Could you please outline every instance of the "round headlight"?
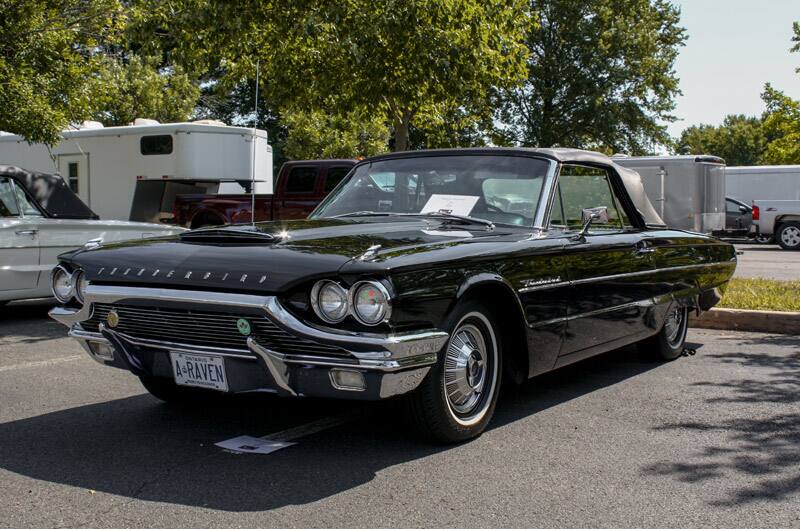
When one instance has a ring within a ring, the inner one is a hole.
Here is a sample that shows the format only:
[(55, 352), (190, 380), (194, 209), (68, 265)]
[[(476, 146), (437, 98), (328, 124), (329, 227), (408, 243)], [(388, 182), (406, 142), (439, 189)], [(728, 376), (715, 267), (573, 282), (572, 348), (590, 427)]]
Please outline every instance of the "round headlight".
[(75, 287), (75, 295), (78, 300), (83, 303), (85, 299), (85, 294), (86, 290), (90, 283), (86, 277), (86, 274), (82, 270), (78, 270), (73, 276), (73, 283)]
[(388, 318), (390, 313), (389, 294), (385, 287), (378, 282), (368, 281), (355, 284), (353, 290), (353, 298), (352, 303), (355, 316), (363, 323), (367, 325), (375, 325), (380, 323)]
[(321, 319), (329, 323), (337, 323), (343, 320), (347, 316), (349, 309), (348, 296), (347, 291), (338, 284), (332, 281), (320, 281), (314, 285), (311, 294), (311, 300), (314, 310)]
[(53, 271), (51, 278), (51, 283), (52, 291), (57, 300), (62, 303), (66, 303), (70, 301), (74, 294), (74, 286), (72, 274), (70, 274), (63, 266), (57, 266)]

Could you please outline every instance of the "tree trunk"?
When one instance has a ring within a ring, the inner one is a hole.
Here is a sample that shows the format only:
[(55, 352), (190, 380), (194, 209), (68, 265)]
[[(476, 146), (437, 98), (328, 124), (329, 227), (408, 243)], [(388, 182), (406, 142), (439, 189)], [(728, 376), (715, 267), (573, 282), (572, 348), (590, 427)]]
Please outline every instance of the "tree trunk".
[(411, 112), (405, 109), (399, 117), (395, 119), (394, 128), (394, 143), (393, 152), (409, 150), (409, 128), (411, 116)]

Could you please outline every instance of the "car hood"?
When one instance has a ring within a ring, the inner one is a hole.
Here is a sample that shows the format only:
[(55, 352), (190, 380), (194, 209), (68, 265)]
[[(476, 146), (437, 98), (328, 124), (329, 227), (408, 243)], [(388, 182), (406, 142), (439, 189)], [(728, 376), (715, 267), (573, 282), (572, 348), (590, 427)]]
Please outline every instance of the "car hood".
[(347, 263), (357, 263), (358, 274), (370, 269), (376, 272), (389, 268), (392, 260), (481, 240), (496, 239), (525, 231), (517, 229), (487, 231), (483, 226), (452, 226), (433, 219), (374, 220), (366, 222), (347, 219), (321, 219), (262, 223), (252, 226), (233, 226), (192, 231), (180, 236), (119, 243), (73, 253), (68, 259), (85, 270), (90, 281), (205, 289), (215, 289), (275, 292), (287, 290), (299, 283), (337, 274)]

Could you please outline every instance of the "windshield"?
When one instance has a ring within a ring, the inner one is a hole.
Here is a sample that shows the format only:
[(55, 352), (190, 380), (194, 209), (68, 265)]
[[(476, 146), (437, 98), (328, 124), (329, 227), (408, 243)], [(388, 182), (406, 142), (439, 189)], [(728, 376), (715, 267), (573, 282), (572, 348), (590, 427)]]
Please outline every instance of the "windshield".
[(532, 226), (544, 180), (550, 164), (547, 160), (520, 156), (496, 155), (455, 155), (451, 156), (426, 156), (385, 160), (358, 166), (346, 182), (324, 200), (310, 218), (319, 218), (363, 214), (437, 214), (469, 216), (501, 224)]

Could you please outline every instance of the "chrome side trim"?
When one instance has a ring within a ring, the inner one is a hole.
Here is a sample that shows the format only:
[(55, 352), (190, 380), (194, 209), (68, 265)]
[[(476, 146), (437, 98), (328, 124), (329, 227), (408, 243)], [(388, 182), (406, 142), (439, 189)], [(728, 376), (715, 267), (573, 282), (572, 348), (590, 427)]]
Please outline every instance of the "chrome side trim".
[(570, 285), (570, 281), (563, 281), (555, 283), (551, 283), (522, 288), (517, 290), (517, 292), (522, 293), (527, 293), (552, 289)]
[(641, 271), (616, 274), (581, 279), (564, 281), (557, 283), (522, 288), (517, 290), (520, 293), (528, 293), (530, 292), (544, 290), (566, 286), (571, 286), (596, 282), (635, 277), (645, 276), (665, 272), (669, 272), (721, 266), (727, 266), (728, 262), (717, 262), (704, 264), (687, 265), (665, 268), (650, 269)]

